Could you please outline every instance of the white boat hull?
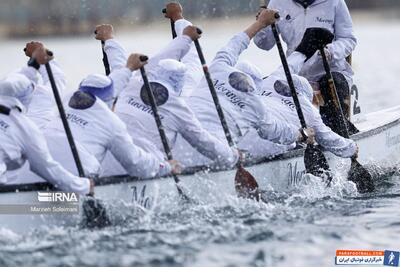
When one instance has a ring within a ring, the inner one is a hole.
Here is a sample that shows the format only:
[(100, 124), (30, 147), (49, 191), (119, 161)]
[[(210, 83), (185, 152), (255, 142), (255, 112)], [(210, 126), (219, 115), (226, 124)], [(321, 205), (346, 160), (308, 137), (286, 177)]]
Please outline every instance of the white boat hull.
[[(359, 159), (360, 163), (389, 166), (396, 166), (400, 157), (400, 107), (369, 114), (355, 124), (362, 132), (353, 136), (360, 148)], [(103, 200), (107, 203), (111, 203), (116, 200), (120, 200), (149, 209), (156, 207), (161, 202), (169, 201), (173, 204), (178, 201), (178, 195), (174, 181), (170, 178), (161, 178), (146, 180), (142, 180), (126, 177), (111, 177), (100, 179), (96, 188), (96, 197)], [(301, 183), (304, 178), (305, 170), (302, 150), (296, 150), (245, 168), (256, 177), (261, 189), (272, 188), (277, 191), (289, 190)], [(180, 176), (182, 184), (192, 198), (203, 203), (223, 203), (235, 197), (234, 180), (235, 170), (211, 172), (202, 171)], [(0, 226), (19, 232), (29, 231), (38, 227), (52, 225), (60, 226), (65, 225), (77, 225), (80, 221), (80, 215), (54, 215), (50, 214), (42, 215), (6, 215), (0, 214)], [(0, 205), (9, 204), (29, 204), (37, 198), (37, 191), (33, 188), (26, 192), (8, 192), (0, 187)], [(325, 153), (333, 171), (346, 174), (350, 163), (350, 159), (341, 159), (330, 153)]]

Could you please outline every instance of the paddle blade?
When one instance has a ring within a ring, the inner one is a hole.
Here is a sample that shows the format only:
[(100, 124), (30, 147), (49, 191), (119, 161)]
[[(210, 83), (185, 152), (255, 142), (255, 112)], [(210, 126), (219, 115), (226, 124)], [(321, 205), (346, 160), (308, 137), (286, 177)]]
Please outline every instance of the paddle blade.
[(306, 172), (319, 177), (326, 178), (328, 185), (329, 185), (332, 179), (332, 175), (326, 158), (322, 151), (316, 146), (312, 145), (307, 145), (304, 156), (304, 162), (306, 170)]
[(111, 223), (106, 211), (106, 210), (103, 204), (100, 200), (96, 199), (93, 197), (87, 197), (84, 201), (82, 207), (84, 216), (83, 225), (89, 228), (102, 228), (111, 225)]
[(347, 127), (349, 132), (349, 134), (350, 136), (360, 132), (358, 129), (350, 120), (346, 118)]
[(257, 182), (255, 178), (246, 170), (241, 166), (239, 166), (236, 173), (235, 180), (235, 187), (238, 197), (253, 199), (257, 200), (258, 202), (260, 199), (260, 194), (258, 189), (259, 187)]
[(183, 192), (187, 190), (184, 190), (181, 184), (177, 183), (176, 184), (177, 190), (181, 201), (183, 201), (185, 203), (192, 204), (196, 204), (196, 200), (195, 202), (192, 198), (189, 197), (187, 193)]
[(366, 193), (374, 191), (375, 188), (371, 174), (355, 159), (352, 159), (351, 167), (349, 173), (348, 180), (349, 180), (355, 183), (357, 187), (357, 190), (361, 193)]

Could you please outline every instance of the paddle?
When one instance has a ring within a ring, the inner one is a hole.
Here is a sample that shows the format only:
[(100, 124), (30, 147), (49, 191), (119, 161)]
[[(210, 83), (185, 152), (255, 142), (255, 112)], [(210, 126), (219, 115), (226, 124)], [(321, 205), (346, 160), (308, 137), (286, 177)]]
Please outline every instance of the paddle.
[[(107, 54), (106, 53), (104, 49), (105, 45), (105, 41), (103, 40), (101, 40), (101, 45), (103, 57), (103, 59), (102, 59), (105, 71), (105, 73), (107, 76), (109, 75), (111, 71), (110, 72), (110, 67)], [(116, 97), (113, 102), (112, 106), (112, 110), (114, 110), (114, 108), (118, 100), (118, 97)], [(94, 34), (97, 34), (97, 32), (95, 29)]]
[[(319, 49), (321, 55), (324, 67), (328, 81), (329, 92), (328, 93), (333, 101), (341, 124), (342, 132), (345, 138), (349, 138), (349, 131), (347, 127), (346, 120), (340, 103), (335, 84), (327, 58), (324, 46)], [(351, 166), (348, 179), (356, 184), (358, 191), (362, 193), (371, 192), (375, 189), (372, 178), (371, 174), (358, 162), (356, 157), (351, 157)]]
[[(103, 59), (102, 59), (105, 70), (106, 75), (108, 76), (110, 73), (110, 68), (108, 58), (106, 53), (104, 49), (105, 45), (105, 41), (103, 39), (101, 42), (101, 46), (103, 55)], [(96, 34), (97, 34), (96, 30), (95, 33)]]
[[(177, 33), (176, 33), (174, 21), (171, 19), (170, 18), (171, 30), (172, 34), (172, 38), (175, 39), (177, 37)], [(167, 11), (165, 7), (163, 10), (162, 8), (162, 13), (165, 14), (166, 14)]]
[[(332, 179), (329, 166), (327, 160), (322, 152), (319, 147), (311, 144), (307, 144), (305, 151), (304, 158), (304, 162), (307, 172), (312, 174), (316, 176), (326, 175), (328, 184), (329, 185)], [(271, 25), (273, 33), (278, 49), (279, 53), (291, 93), (302, 128), (306, 130), (307, 126), (305, 120), (298, 97), (293, 81), (292, 76), (288, 64), (277, 29), (275, 23)], [(275, 17), (278, 19), (280, 15), (276, 13)]]
[[(58, 109), (62, 122), (73, 156), (78, 171), (79, 177), (85, 177), (84, 172), (80, 158), (76, 147), (72, 133), (67, 120), (66, 115), (55, 81), (49, 61), (45, 65), (45, 66)], [(109, 219), (105, 208), (100, 201), (96, 199), (92, 196), (88, 196), (84, 201), (83, 205), (84, 213), (86, 216), (86, 223), (88, 227), (103, 227), (107, 226), (111, 224)], [(51, 57), (53, 56), (53, 52), (48, 51), (47, 54)]]
[[(148, 96), (155, 120), (163, 146), (165, 152), (168, 160), (173, 160), (173, 158), (169, 144), (162, 123), (158, 110), (154, 95), (152, 90), (144, 67), (141, 67), (140, 69), (145, 88)], [(180, 184), (180, 180), (176, 174), (172, 174), (178, 192), (181, 198), (187, 202), (191, 202), (191, 200), (183, 191)], [(148, 56), (141, 56), (140, 59), (143, 62), (148, 60)]]
[[(240, 197), (255, 199), (259, 202), (260, 196), (259, 187), (257, 182), (255, 178), (246, 170), (244, 168), (241, 160), (239, 160), (237, 166), (237, 171), (235, 177), (235, 188), (238, 195)], [(221, 106), (219, 101), (218, 96), (210, 75), (199, 41), (195, 39), (194, 43), (203, 68), (203, 69), (208, 85), (210, 91), (223, 129), (227, 140), (230, 147), (236, 147), (231, 134), (227, 123)], [(201, 30), (199, 28), (197, 33), (201, 34)]]
[[(258, 185), (254, 177), (243, 168), (242, 164), (238, 164), (238, 168), (237, 172), (235, 176), (235, 188), (239, 196), (253, 198), (259, 201), (260, 195), (258, 192)], [(221, 115), (219, 111), (217, 106), (217, 110), (226, 135), (229, 143), (231, 147), (235, 147), (232, 139), (223, 113), (221, 107)], [(177, 37), (174, 20), (170, 19), (171, 29), (173, 39)], [(196, 48), (200, 58), (204, 58), (202, 51), (199, 44), (196, 39), (195, 44), (197, 43)], [(213, 97), (215, 105), (220, 107), (218, 97), (215, 101), (214, 96)], [(166, 14), (167, 12), (166, 8), (162, 9), (162, 14)], [(202, 30), (198, 29), (200, 35)], [(202, 62), (203, 66), (206, 64), (204, 59), (204, 63)], [(224, 126), (224, 125), (226, 125), (226, 132)]]

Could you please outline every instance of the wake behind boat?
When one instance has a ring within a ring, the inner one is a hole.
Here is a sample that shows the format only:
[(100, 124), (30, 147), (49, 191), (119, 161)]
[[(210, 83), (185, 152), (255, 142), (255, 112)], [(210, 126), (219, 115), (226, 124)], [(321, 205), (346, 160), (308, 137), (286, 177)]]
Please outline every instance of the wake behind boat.
[[(360, 153), (359, 157), (361, 164), (394, 167), (400, 157), (400, 106), (368, 114), (355, 123), (361, 132), (356, 134), (351, 137), (360, 145)], [(169, 177), (162, 177), (151, 179), (143, 179), (121, 175), (109, 177), (103, 177), (96, 179), (96, 196), (108, 203), (120, 201), (147, 209), (155, 209), (164, 203), (167, 198), (169, 203), (179, 203), (180, 198), (176, 190), (174, 181)], [(247, 164), (248, 169), (256, 178), (261, 190), (272, 189), (278, 191), (289, 191), (307, 180), (303, 157), (304, 149), (297, 149), (260, 162)], [(200, 167), (186, 170), (181, 177), (182, 184), (192, 198), (202, 203), (224, 204), (236, 195), (233, 180), (236, 170), (229, 170), (219, 171), (207, 166)], [(59, 226), (63, 225), (74, 226), (79, 225), (82, 219), (82, 214), (73, 216), (69, 215), (46, 214), (34, 215), (3, 215), (0, 225), (18, 232), (23, 232), (32, 230), (42, 226), (51, 225)], [(37, 199), (38, 192), (53, 190), (53, 185), (46, 183), (10, 185), (0, 187), (0, 204), (30, 204)], [(347, 178), (346, 174), (351, 160), (338, 158), (331, 153), (324, 152), (337, 178), (342, 180)]]

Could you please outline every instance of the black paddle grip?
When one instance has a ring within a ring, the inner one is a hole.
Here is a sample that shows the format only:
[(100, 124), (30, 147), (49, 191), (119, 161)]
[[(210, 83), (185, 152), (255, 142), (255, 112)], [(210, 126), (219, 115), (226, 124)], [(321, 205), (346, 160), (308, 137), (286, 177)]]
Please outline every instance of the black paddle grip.
[(74, 139), (70, 128), (62, 102), (60, 95), (58, 91), (57, 87), (52, 71), (51, 67), (49, 63), (46, 63), (45, 65), (51, 86), (55, 99), (56, 104), (59, 111), (60, 117), (65, 131), (70, 148), (80, 177), (85, 177), (84, 171)]
[(144, 62), (148, 60), (148, 56), (143, 55), (138, 58), (141, 60), (139, 61)]
[[(173, 39), (177, 37), (176, 30), (175, 32), (175, 27), (174, 23), (176, 23), (171, 19), (170, 18), (171, 27), (172, 37)], [(167, 9), (165, 7), (163, 10), (162, 8), (162, 13), (165, 14), (167, 13)]]

